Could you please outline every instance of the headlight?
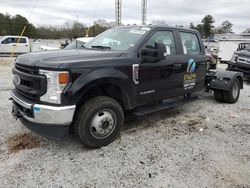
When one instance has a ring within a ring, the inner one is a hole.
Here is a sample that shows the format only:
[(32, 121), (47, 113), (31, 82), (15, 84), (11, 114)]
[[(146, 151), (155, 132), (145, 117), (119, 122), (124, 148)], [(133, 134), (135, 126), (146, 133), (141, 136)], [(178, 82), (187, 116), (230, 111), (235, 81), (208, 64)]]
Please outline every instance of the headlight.
[(232, 58), (231, 59), (231, 63), (236, 63), (238, 59), (238, 55), (237, 54), (233, 54)]
[(39, 70), (39, 73), (46, 76), (47, 78), (47, 92), (42, 96), (40, 98), (41, 101), (49, 102), (54, 103), (60, 104), (61, 102), (61, 94), (64, 88), (65, 88), (69, 81), (69, 73), (66, 71), (55, 71)]

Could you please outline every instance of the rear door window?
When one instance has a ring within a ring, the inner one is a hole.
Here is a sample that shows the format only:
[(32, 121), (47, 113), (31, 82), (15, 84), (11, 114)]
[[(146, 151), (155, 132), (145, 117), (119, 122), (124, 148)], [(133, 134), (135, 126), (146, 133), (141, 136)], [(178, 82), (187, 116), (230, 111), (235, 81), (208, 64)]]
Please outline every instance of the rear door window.
[(183, 49), (184, 54), (195, 55), (200, 54), (201, 52), (201, 50), (198, 38), (196, 34), (192, 33), (184, 32), (180, 32), (181, 39), (182, 43)]
[(26, 43), (26, 41), (27, 43), (26, 38), (21, 38), (19, 43)]

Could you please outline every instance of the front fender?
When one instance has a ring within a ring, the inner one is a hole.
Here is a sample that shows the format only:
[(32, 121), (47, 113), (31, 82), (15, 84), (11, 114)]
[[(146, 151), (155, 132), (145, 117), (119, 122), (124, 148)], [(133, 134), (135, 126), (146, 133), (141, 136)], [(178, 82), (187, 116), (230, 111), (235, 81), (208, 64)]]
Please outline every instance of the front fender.
[(112, 84), (120, 88), (126, 100), (130, 100), (129, 99), (127, 92), (126, 93), (128, 81), (128, 76), (119, 70), (115, 69), (107, 68), (103, 68), (105, 69), (101, 69), (95, 70), (89, 73), (81, 75), (78, 79), (74, 81), (74, 82), (68, 90), (67, 93), (70, 93), (71, 96), (74, 96), (74, 101), (71, 101), (71, 103), (77, 103), (80, 99), (89, 89), (98, 85), (105, 84)]

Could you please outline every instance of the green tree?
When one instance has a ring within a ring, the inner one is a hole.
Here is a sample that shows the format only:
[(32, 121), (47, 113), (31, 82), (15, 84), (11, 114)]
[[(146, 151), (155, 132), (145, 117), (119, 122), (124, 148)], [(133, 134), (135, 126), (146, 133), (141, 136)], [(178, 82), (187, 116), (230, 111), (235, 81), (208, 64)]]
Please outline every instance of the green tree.
[(250, 28), (248, 28), (244, 30), (243, 33), (250, 33)]
[(204, 25), (202, 24), (198, 24), (195, 28), (195, 30), (199, 31), (202, 37), (204, 37), (205, 33), (204, 35)]
[(212, 34), (213, 34), (213, 27), (214, 29), (213, 23), (215, 22), (214, 18), (210, 15), (206, 15), (202, 20), (204, 33), (204, 37), (207, 38)]
[(10, 30), (12, 21), (11, 22), (11, 17), (8, 13), (4, 14), (0, 13), (0, 35), (9, 35), (11, 34)]
[(224, 33), (233, 33), (232, 26), (234, 25), (232, 23), (226, 20), (227, 21), (223, 21), (219, 27), (215, 29), (215, 33), (221, 34)]
[(193, 23), (190, 23), (190, 24), (189, 28), (192, 29), (196, 29)]
[(106, 30), (110, 28), (106, 27), (102, 27), (98, 24), (97, 24), (95, 25), (94, 25), (89, 28), (88, 35), (90, 37), (94, 37)]

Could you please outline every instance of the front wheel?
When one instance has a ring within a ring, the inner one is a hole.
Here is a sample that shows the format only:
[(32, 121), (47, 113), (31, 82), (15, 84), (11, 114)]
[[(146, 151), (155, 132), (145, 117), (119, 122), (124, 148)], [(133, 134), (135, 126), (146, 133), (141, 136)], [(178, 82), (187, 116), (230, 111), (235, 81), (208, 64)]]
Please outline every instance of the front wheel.
[(77, 113), (75, 120), (74, 127), (76, 135), (78, 136), (83, 144), (88, 147), (95, 148), (99, 148), (107, 145), (113, 142), (118, 136), (122, 127), (124, 120), (124, 113), (122, 108), (120, 104), (112, 98), (104, 96), (100, 96), (91, 99), (82, 106)]

